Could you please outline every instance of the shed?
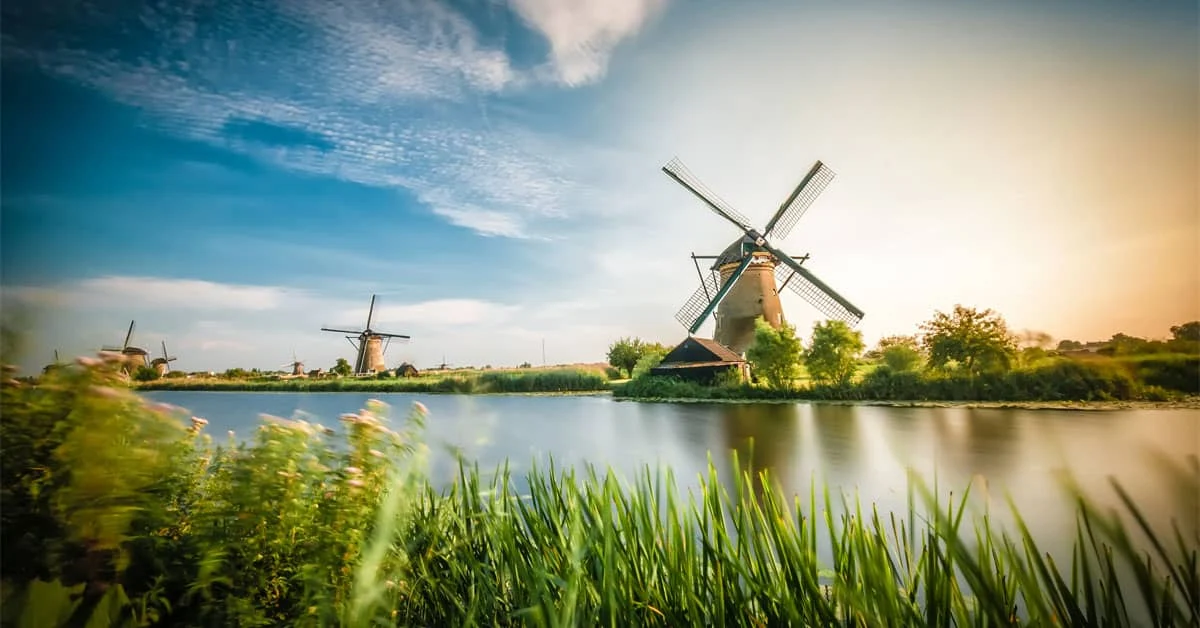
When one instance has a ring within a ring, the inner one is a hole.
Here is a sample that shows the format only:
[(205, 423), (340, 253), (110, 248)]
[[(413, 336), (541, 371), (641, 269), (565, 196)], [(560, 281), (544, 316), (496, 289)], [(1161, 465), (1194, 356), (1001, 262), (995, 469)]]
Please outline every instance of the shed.
[(415, 366), (407, 362), (404, 362), (396, 368), (396, 377), (415, 377), (419, 375), (419, 371)]
[(665, 355), (660, 364), (650, 370), (651, 375), (674, 377), (703, 384), (713, 384), (719, 375), (730, 370), (735, 370), (745, 379), (748, 375), (748, 366), (744, 358), (729, 348), (711, 339), (690, 336)]

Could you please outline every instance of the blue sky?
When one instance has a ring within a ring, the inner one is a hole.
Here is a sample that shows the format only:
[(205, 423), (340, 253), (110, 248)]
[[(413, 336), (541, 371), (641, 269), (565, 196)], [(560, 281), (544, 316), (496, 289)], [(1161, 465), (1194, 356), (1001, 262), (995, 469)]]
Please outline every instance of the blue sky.
[[(541, 360), (542, 338), (550, 363), (601, 360), (609, 341), (624, 334), (677, 342), (685, 334), (672, 315), (695, 287), (689, 252), (715, 253), (736, 235), (658, 170), (676, 154), (716, 191), (757, 222), (763, 222), (816, 158), (839, 173), (783, 245), (813, 257), (807, 266), (868, 313), (861, 326), (868, 339), (911, 331), (934, 311), (961, 303), (999, 309), (1015, 326), (1043, 329), (1059, 337), (1106, 337), (1115, 331), (1162, 336), (1168, 326), (1200, 315), (1197, 200), (1197, 19), (1195, 3), (852, 3), (521, 0), (355, 2), (350, 0), (164, 2), (83, 4), (72, 15), (41, 2), (15, 1), (3, 5), (1, 268), (4, 305), (32, 308), (37, 322), (25, 368), (36, 368), (58, 349), (71, 356), (120, 340), (130, 318), (138, 319), (137, 345), (165, 340), (187, 370), (280, 366), (295, 352), (313, 366), (330, 365), (349, 345), (319, 326), (362, 324), (371, 293), (380, 294), (379, 328), (413, 335), (412, 343), (389, 348), (389, 362), (502, 364)], [(789, 296), (784, 312), (804, 330), (816, 319), (815, 310)]]

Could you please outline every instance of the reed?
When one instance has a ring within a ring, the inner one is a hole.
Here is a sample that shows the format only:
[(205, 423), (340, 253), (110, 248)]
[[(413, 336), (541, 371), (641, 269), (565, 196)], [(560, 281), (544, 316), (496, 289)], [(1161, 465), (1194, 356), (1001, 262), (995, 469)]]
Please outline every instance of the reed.
[(242, 379), (164, 379), (138, 384), (140, 390), (275, 392), (366, 392), (449, 393), (466, 394), (590, 392), (609, 390), (608, 380), (602, 372), (582, 369), (549, 370), (508, 372), (478, 372), (441, 376), (423, 376), (411, 378)]
[[(489, 473), (460, 460), (458, 474), (448, 487), (435, 486), (425, 472), (424, 407), (417, 403), (405, 424), (393, 427), (381, 402), (341, 418), (339, 429), (267, 416), (252, 439), (216, 446), (204, 432), (205, 420), (117, 389), (103, 372), (75, 370), (37, 386), (3, 385), (4, 534), (4, 625), (58, 625), (103, 617), (118, 625), (444, 625), (997, 626), (1001, 625), (1200, 626), (1200, 532), (1153, 529), (1133, 498), (1114, 485), (1125, 506), (1124, 517), (1097, 511), (1078, 489), (1067, 484), (1065, 496), (1079, 504), (1077, 536), (1070, 564), (1056, 562), (1034, 538), (1014, 508), (1015, 531), (968, 513), (969, 488), (949, 503), (914, 476), (907, 512), (888, 513), (814, 485), (806, 498), (785, 499), (767, 473), (742, 472), (723, 482), (712, 460), (694, 491), (682, 495), (671, 472), (644, 469), (629, 481), (610, 470), (590, 466), (561, 469), (552, 461), (518, 477), (502, 466)], [(1200, 464), (1192, 457), (1189, 466), (1170, 466), (1167, 481), (1183, 490), (1200, 491)]]

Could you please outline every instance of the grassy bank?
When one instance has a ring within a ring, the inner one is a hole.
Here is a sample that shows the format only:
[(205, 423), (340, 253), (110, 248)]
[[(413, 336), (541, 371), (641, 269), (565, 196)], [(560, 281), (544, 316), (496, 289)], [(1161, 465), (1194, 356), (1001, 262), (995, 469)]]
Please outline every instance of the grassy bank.
[(554, 393), (603, 391), (609, 389), (608, 379), (601, 372), (578, 369), (563, 369), (516, 372), (477, 372), (447, 375), (425, 375), (409, 378), (349, 378), (245, 379), (162, 379), (136, 385), (142, 390), (239, 391), (254, 392), (396, 392), (478, 394), (501, 393)]
[[(451, 489), (436, 490), (423, 473), (422, 406), (415, 406), (407, 424), (391, 427), (382, 403), (343, 417), (338, 429), (280, 419), (266, 419), (251, 443), (216, 446), (204, 432), (204, 421), (178, 409), (142, 401), (101, 367), (59, 372), (38, 387), (2, 385), (2, 427), (3, 622), (15, 626), (77, 625), (104, 617), (116, 625), (662, 625), (846, 625), (850, 626), (1133, 625), (1144, 612), (1153, 626), (1195, 626), (1200, 621), (1196, 531), (1178, 531), (1148, 555), (1135, 548), (1120, 520), (1081, 503), (1074, 561), (1054, 564), (1026, 531), (1003, 535), (984, 519), (964, 524), (965, 494), (952, 503), (940, 503), (917, 481), (910, 512), (881, 513), (851, 503), (844, 516), (826, 491), (791, 502), (769, 489), (769, 478), (742, 475), (723, 487), (711, 465), (697, 497), (676, 495), (669, 478), (644, 474), (630, 486), (611, 474), (536, 469), (527, 476), (528, 494), (518, 496), (505, 469), (489, 477), (464, 466)], [(1200, 490), (1200, 466), (1176, 470), (1170, 478), (1187, 490)], [(819, 560), (818, 544), (832, 546), (832, 561)]]
[(616, 398), (655, 400), (739, 400), (743, 401), (810, 400), (887, 402), (985, 402), (999, 403), (1146, 402), (1171, 402), (1200, 393), (1200, 356), (1156, 356), (1136, 360), (1096, 359), (1057, 359), (1045, 361), (1035, 366), (973, 376), (919, 371), (894, 371), (885, 365), (871, 369), (848, 384), (840, 386), (812, 384), (775, 389), (747, 383), (724, 386), (707, 386), (672, 378), (643, 377), (612, 387)]

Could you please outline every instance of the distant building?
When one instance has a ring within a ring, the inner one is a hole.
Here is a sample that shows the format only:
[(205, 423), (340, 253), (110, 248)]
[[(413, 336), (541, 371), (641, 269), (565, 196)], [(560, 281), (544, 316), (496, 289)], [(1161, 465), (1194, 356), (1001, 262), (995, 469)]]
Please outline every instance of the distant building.
[(744, 358), (729, 348), (711, 339), (693, 337), (689, 337), (668, 353), (659, 364), (650, 371), (652, 375), (676, 377), (680, 379), (703, 384), (713, 384), (721, 374), (732, 370), (738, 372), (744, 379), (748, 377), (748, 365)]

